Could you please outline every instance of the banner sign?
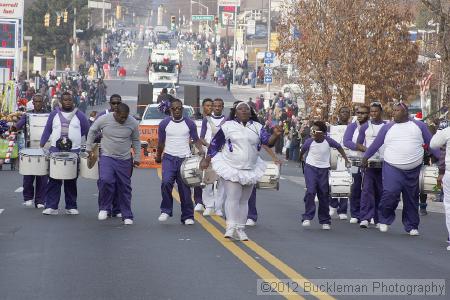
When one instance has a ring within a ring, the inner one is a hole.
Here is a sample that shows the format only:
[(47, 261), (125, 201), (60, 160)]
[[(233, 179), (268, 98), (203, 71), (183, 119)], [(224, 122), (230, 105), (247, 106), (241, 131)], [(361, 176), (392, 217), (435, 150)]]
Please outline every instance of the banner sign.
[(0, 18), (22, 19), (24, 15), (24, 0), (0, 0)]
[(141, 144), (141, 159), (140, 168), (158, 168), (162, 166), (156, 163), (155, 160), (157, 151), (158, 139), (158, 125), (140, 125), (139, 128)]

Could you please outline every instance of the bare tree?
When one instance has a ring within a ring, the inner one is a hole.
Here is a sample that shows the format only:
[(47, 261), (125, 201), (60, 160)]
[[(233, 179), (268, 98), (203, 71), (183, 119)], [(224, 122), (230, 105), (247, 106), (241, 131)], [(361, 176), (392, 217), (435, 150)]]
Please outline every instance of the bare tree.
[[(393, 0), (296, 0), (284, 9), (287, 18), (279, 25), (280, 41), (279, 53), (283, 58), (288, 54), (290, 62), (298, 67), (301, 75), (299, 83), (304, 89), (307, 96), (306, 101), (313, 115), (319, 114), (326, 119), (331, 115), (332, 110), (344, 105), (351, 105), (352, 88), (355, 83), (366, 85), (366, 102), (379, 101), (385, 104), (396, 99), (406, 99), (410, 95), (416, 93), (418, 49), (416, 45), (410, 42), (407, 26), (412, 17), (407, 10), (400, 11)], [(295, 38), (291, 33), (297, 29), (300, 33), (300, 38)]]

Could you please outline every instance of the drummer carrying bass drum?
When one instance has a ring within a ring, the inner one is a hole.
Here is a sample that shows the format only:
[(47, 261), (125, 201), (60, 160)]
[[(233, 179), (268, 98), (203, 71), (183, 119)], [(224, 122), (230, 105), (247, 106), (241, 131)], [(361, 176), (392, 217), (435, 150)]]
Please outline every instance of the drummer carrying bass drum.
[[(70, 152), (79, 153), (81, 145), (81, 138), (88, 135), (89, 127), (89, 121), (83, 113), (75, 108), (72, 96), (68, 91), (62, 94), (60, 102), (61, 108), (57, 107), (49, 116), (39, 145), (43, 147), (50, 138), (51, 144), (50, 153), (61, 152)], [(58, 215), (58, 208), (63, 180), (55, 179), (50, 177), (46, 189), (45, 208), (42, 214), (49, 215)], [(66, 207), (66, 214), (73, 215), (78, 215), (77, 204), (77, 178), (69, 180), (64, 180), (64, 187)]]
[[(34, 204), (36, 208), (44, 208), (44, 201), (45, 191), (48, 179), (48, 176), (44, 175), (45, 176), (24, 175), (23, 182), (23, 188), (24, 206), (29, 207), (33, 206), (33, 198), (34, 200)], [(34, 109), (28, 112), (34, 114), (42, 114), (47, 113), (44, 107), (43, 96), (37, 93), (33, 98), (33, 103)], [(18, 130), (22, 129), (27, 123), (28, 114), (24, 114), (18, 122), (16, 123), (15, 128)], [(34, 180), (36, 183), (35, 187), (33, 186)]]

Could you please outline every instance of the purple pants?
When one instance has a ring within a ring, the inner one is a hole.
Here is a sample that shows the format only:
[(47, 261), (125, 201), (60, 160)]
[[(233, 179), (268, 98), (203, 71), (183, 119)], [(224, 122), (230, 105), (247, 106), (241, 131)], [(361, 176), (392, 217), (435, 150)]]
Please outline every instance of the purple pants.
[(247, 219), (251, 219), (256, 222), (258, 216), (256, 206), (256, 184), (253, 188), (252, 193), (249, 199), (248, 206), (248, 210)]
[[(48, 176), (41, 176), (25, 175), (23, 178), (23, 195), (24, 201), (35, 200), (35, 206), (38, 204), (44, 204), (44, 200), (46, 187), (48, 179)], [(34, 187), (34, 180), (36, 183), (36, 187)]]
[[(108, 212), (110, 215), (114, 216), (120, 213), (121, 213), (120, 207), (118, 203), (118, 195), (116, 194), (114, 194), (112, 202), (112, 209), (109, 209)], [(97, 186), (99, 191), (98, 198), (98, 202), (99, 208), (101, 207), (104, 202), (103, 195), (102, 183), (100, 177), (97, 181)], [(101, 168), (99, 164), (99, 169)], [(100, 160), (99, 163), (100, 165)]]
[(374, 218), (375, 223), (378, 223), (378, 209), (383, 189), (382, 176), (382, 168), (366, 168), (364, 172), (364, 178), (363, 182), (360, 206), (360, 221), (364, 220), (369, 221)]
[(319, 201), (318, 214), (319, 224), (331, 224), (331, 218), (329, 214), (329, 168), (318, 168), (305, 163), (304, 173), (305, 181), (307, 190), (304, 198), (305, 206), (305, 212), (302, 216), (302, 221), (307, 220), (311, 220), (314, 218), (316, 209), (315, 201), (315, 197), (317, 193), (317, 196)]
[(187, 219), (193, 219), (194, 217), (193, 203), (191, 197), (191, 191), (189, 186), (184, 183), (181, 177), (180, 170), (181, 165), (185, 159), (165, 154), (164, 155), (162, 161), (162, 181), (161, 186), (162, 200), (160, 208), (162, 213), (166, 213), (171, 217), (173, 214), (173, 199), (172, 192), (175, 180), (177, 184), (181, 202), (181, 221), (183, 222)]
[(337, 208), (337, 214), (347, 214), (348, 206), (348, 198), (331, 198), (330, 201), (330, 206), (334, 208)]
[(194, 201), (196, 205), (199, 204), (205, 205), (204, 204), (202, 199), (202, 195), (203, 191), (201, 187), (194, 187)]
[(67, 180), (59, 180), (49, 177), (48, 183), (46, 187), (45, 208), (58, 209), (61, 193), (61, 188), (64, 181), (64, 189), (65, 197), (66, 209), (77, 209), (77, 202), (76, 204), (77, 196), (77, 179)]
[(360, 210), (361, 192), (362, 176), (360, 170), (357, 174), (352, 174), (353, 179), (353, 183), (351, 188), (350, 205), (350, 209), (351, 217), (360, 220)]
[(102, 197), (99, 197), (99, 209), (109, 211), (111, 210), (114, 198), (117, 198), (119, 207), (122, 214), (122, 219), (133, 219), (133, 215), (131, 209), (131, 200), (132, 196), (131, 179), (133, 168), (132, 159), (125, 160), (121, 160), (102, 155), (100, 156), (99, 173), (100, 188)]
[(400, 194), (402, 194), (403, 205), (402, 220), (405, 230), (408, 232), (413, 229), (418, 229), (420, 221), (418, 210), (419, 202), (419, 177), (421, 166), (415, 168), (410, 170), (402, 170), (395, 167), (384, 162), (382, 170), (383, 182), (383, 192), (379, 207), (379, 223), (388, 225), (392, 224), (395, 218), (395, 211), (400, 200)]

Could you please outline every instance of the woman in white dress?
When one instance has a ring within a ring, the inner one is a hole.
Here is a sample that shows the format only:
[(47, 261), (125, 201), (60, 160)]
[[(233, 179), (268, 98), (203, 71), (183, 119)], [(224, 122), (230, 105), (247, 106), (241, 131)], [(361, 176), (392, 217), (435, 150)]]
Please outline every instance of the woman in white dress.
[(275, 127), (272, 135), (266, 132), (262, 125), (258, 123), (256, 115), (252, 111), (248, 104), (244, 102), (237, 102), (231, 110), (229, 118), (221, 127), (211, 141), (208, 151), (208, 155), (201, 161), (201, 168), (206, 169), (212, 161), (212, 169), (217, 173), (226, 190), (225, 211), (227, 219), (227, 225), (225, 238), (232, 238), (237, 240), (246, 241), (248, 238), (244, 231), (248, 210), (248, 201), (252, 192), (254, 184), (258, 182), (264, 174), (266, 165), (259, 155), (262, 145), (273, 146), (282, 133), (281, 127)]

